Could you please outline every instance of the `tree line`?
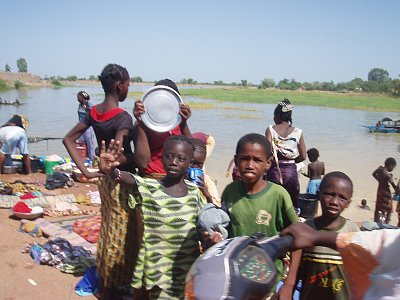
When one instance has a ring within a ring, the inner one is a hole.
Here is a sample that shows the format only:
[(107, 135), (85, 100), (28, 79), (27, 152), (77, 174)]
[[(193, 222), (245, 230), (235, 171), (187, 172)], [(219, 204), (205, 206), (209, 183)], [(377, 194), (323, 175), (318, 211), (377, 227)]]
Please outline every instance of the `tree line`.
[[(400, 97), (400, 79), (391, 79), (388, 70), (380, 68), (374, 68), (369, 71), (366, 81), (360, 78), (354, 78), (352, 81), (335, 83), (334, 81), (322, 82), (317, 81), (311, 82), (300, 82), (293, 79), (289, 79), (285, 78), (277, 82), (274, 79), (268, 78), (263, 79), (258, 85), (254, 84), (243, 79), (238, 83), (233, 82), (227, 83), (221, 80), (215, 81), (212, 83), (199, 83), (192, 78), (183, 78), (179, 83), (193, 85), (197, 84), (214, 85), (238, 86), (243, 87), (256, 87), (260, 89), (265, 89), (274, 88), (284, 90), (326, 91), (346, 93), (348, 92), (382, 93)], [(46, 75), (44, 79), (56, 82), (63, 81), (67, 81), (86, 80), (86, 78), (79, 78), (75, 75), (71, 75), (66, 77), (58, 76), (53, 76), (49, 77)], [(25, 58), (19, 58), (16, 63), (17, 63), (18, 72), (28, 72), (28, 67)], [(144, 82), (141, 76), (136, 76), (131, 78), (131, 82), (136, 83), (140, 83)], [(5, 66), (5, 72), (11, 72), (11, 68), (8, 62)], [(88, 80), (98, 80), (97, 76), (93, 75), (89, 75)]]

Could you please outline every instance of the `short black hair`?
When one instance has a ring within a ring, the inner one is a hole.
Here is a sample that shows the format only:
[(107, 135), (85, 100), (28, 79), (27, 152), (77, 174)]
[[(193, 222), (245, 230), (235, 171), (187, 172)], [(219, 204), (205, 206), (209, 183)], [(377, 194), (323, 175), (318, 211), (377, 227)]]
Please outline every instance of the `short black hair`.
[(331, 179), (336, 178), (341, 179), (346, 181), (350, 184), (351, 188), (351, 194), (353, 194), (353, 183), (349, 176), (342, 172), (338, 171), (334, 171), (325, 175), (322, 180), (320, 186), (319, 191), (321, 192), (325, 187)]
[(171, 144), (180, 143), (185, 143), (189, 145), (192, 150), (192, 154), (195, 150), (195, 148), (191, 140), (187, 137), (183, 135), (174, 135), (169, 137), (168, 137), (164, 143), (163, 148), (163, 152), (167, 145)]
[(319, 157), (319, 151), (315, 148), (309, 148), (311, 149), (307, 150), (307, 154), (310, 156), (317, 158)]
[(79, 91), (77, 95), (77, 96), (81, 96), (85, 99), (83, 100), (90, 100), (90, 96), (87, 92), (83, 91)]
[(291, 103), (288, 98), (284, 98), (276, 107), (274, 111), (274, 115), (280, 117), (281, 120), (284, 121), (288, 122), (291, 126), (292, 122), (292, 107), (290, 110), (286, 111), (284, 111), (284, 108), (287, 107), (291, 107)]
[(109, 94), (113, 92), (115, 82), (122, 81), (130, 80), (129, 74), (126, 68), (123, 67), (117, 64), (109, 64), (104, 67), (102, 74), (98, 76), (103, 88), (104, 92), (107, 94)]
[(396, 166), (397, 162), (396, 161), (393, 157), (390, 157), (386, 159), (384, 165), (385, 163), (385, 167), (390, 166)]
[(194, 148), (194, 151), (201, 152), (207, 154), (207, 150), (206, 145), (202, 140), (195, 138), (191, 138), (190, 140)]
[(179, 89), (178, 88), (175, 82), (169, 79), (162, 79), (164, 80), (160, 80), (156, 82), (154, 86), (162, 85), (167, 86), (173, 89), (180, 95)]
[(268, 139), (263, 135), (256, 133), (249, 133), (251, 134), (247, 134), (241, 138), (239, 140), (237, 144), (236, 151), (236, 155), (239, 155), (243, 150), (245, 144), (258, 144), (262, 146), (265, 152), (266, 157), (267, 159), (272, 156), (271, 151), (271, 145)]

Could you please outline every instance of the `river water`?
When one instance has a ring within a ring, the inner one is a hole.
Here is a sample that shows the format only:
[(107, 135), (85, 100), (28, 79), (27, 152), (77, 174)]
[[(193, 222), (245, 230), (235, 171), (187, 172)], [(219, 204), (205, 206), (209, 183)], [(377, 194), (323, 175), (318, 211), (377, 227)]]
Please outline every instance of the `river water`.
[[(390, 134), (370, 133), (362, 125), (374, 124), (380, 119), (387, 117), (394, 119), (400, 119), (399, 113), (374, 112), (305, 106), (295, 106), (293, 113), (294, 126), (303, 129), (307, 148), (316, 147), (320, 152), (320, 160), (325, 162), (327, 172), (335, 170), (343, 171), (353, 179), (355, 187), (355, 200), (366, 198), (374, 201), (377, 183), (370, 174), (391, 155), (400, 163), (399, 147), (400, 141), (400, 134)], [(190, 97), (183, 97), (185, 102), (211, 102), (219, 107), (214, 109), (199, 109), (193, 108), (189, 124), (192, 132), (202, 131), (213, 135), (216, 141), (216, 147), (207, 164), (207, 172), (217, 179), (220, 191), (230, 181), (225, 178), (225, 171), (230, 160), (233, 156), (237, 140), (246, 133), (255, 132), (264, 134), (266, 127), (272, 123), (273, 111), (276, 105), (266, 104), (236, 103), (222, 103), (212, 100), (206, 100)], [(26, 89), (8, 91), (0, 94), (3, 99), (10, 100), (18, 99), (24, 104), (18, 107), (0, 105), (0, 125), (16, 113), (27, 115), (31, 121), (27, 136), (34, 137), (63, 137), (78, 121), (76, 95), (79, 90), (86, 90), (91, 96), (93, 105), (99, 103), (103, 100), (103, 92), (100, 86)], [(68, 156), (60, 140), (30, 144), (30, 153), (37, 155), (57, 154), (61, 156)], [(134, 99), (128, 97), (120, 106), (129, 112), (133, 110)], [(130, 91), (146, 91), (150, 86), (135, 86), (130, 86)], [(305, 191), (307, 179), (301, 176), (301, 190)], [(400, 167), (393, 172), (396, 179), (400, 173)], [(290, 99), (295, 105), (297, 99)]]

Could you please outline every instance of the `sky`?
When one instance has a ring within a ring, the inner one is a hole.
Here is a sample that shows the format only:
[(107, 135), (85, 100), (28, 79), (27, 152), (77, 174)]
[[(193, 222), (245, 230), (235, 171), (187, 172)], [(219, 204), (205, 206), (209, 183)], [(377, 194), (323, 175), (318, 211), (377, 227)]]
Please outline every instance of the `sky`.
[(70, 76), (87, 77), (100, 74), (103, 67), (109, 63), (117, 63), (127, 68), (131, 77), (139, 76), (148, 81), (170, 78), (177, 81), (190, 77), (199, 82), (211, 82), (221, 80), (227, 83), (244, 80), (256, 84), (267, 78), (272, 78), (277, 82), (285, 78), (302, 82), (325, 81), (346, 82), (358, 77), (366, 80), (369, 71), (374, 67), (386, 69), (392, 78), (400, 78), (400, 41), (399, 37), (400, 19), (400, 0), (373, 1), (369, 0), (278, 0), (274, 1), (262, 0), (234, 1), (217, 0), (191, 1), (136, 1), (71, 0), (65, 1), (43, 0), (3, 0), (1, 5), (0, 32), (0, 70), (4, 70), (6, 63), (17, 72), (16, 60), (24, 57), (28, 66), (28, 72), (44, 76)]

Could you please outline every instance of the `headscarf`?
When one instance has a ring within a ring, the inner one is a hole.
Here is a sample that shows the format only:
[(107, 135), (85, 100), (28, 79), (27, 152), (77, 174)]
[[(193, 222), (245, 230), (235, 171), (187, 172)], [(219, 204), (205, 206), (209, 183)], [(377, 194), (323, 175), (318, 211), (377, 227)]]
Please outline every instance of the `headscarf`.
[(25, 130), (27, 130), (29, 126), (29, 121), (27, 117), (23, 115), (17, 114), (16, 114), (6, 123), (13, 123), (17, 126), (23, 128)]

